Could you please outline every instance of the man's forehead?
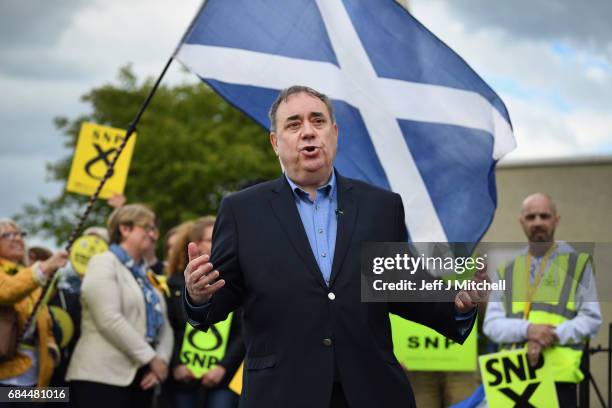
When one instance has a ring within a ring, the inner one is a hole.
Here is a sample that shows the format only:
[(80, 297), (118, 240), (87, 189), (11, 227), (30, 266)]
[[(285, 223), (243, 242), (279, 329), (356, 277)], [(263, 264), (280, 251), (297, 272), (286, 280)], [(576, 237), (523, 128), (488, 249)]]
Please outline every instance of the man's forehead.
[(327, 107), (323, 101), (316, 97), (305, 92), (302, 92), (290, 95), (278, 105), (278, 115), (283, 119), (297, 115), (309, 115), (313, 113), (329, 115)]
[(552, 213), (553, 211), (551, 201), (545, 197), (541, 196), (542, 197), (533, 197), (527, 200), (523, 204), (522, 211), (524, 214), (547, 213)]

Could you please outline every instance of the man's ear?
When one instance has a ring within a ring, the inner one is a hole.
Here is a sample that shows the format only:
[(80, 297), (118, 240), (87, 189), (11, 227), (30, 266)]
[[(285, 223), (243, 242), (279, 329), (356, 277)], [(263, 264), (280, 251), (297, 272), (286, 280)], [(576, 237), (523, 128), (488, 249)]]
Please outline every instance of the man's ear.
[(271, 145), (277, 156), (278, 156), (278, 142), (277, 137), (275, 132), (271, 132), (270, 135), (270, 141)]

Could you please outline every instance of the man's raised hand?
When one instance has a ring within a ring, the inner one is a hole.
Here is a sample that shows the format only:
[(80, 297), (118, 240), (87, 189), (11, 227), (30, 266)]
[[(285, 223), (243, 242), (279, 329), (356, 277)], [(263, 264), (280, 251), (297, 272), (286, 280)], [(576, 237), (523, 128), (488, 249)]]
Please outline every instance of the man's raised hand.
[[(488, 299), (490, 292), (487, 290), (462, 290), (455, 296), (455, 307), (458, 312), (463, 313), (467, 313), (474, 309), (477, 305), (485, 303)], [(487, 267), (485, 264), (484, 268), (479, 268), (472, 279), (472, 281), (478, 284), (489, 281), (489, 277), (487, 273)]]
[(209, 261), (210, 258), (208, 254), (200, 255), (199, 251), (196, 244), (192, 242), (188, 246), (188, 250), (189, 262), (184, 272), (185, 282), (189, 298), (193, 305), (200, 305), (208, 302), (214, 293), (224, 286), (225, 282), (222, 278), (218, 280), (219, 274), (218, 270), (213, 270), (213, 266)]

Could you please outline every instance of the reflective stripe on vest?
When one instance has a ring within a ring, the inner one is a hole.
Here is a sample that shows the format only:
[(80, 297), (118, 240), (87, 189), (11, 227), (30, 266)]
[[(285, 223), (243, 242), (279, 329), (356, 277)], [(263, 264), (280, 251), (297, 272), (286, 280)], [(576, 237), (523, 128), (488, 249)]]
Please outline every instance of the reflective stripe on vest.
[[(549, 324), (558, 325), (576, 316), (575, 296), (578, 285), (582, 278), (586, 266), (591, 257), (585, 253), (561, 253), (550, 261), (550, 265), (542, 278), (543, 283), (546, 279), (553, 284), (541, 291), (542, 284), (537, 289), (534, 295), (528, 320), (535, 324)], [(525, 270), (525, 256), (519, 256), (506, 265), (499, 268), (499, 277), (506, 280), (506, 292), (504, 296), (504, 304), (507, 317), (524, 319), (523, 313), (525, 301), (527, 276), (530, 272), (531, 264), (529, 270)], [(584, 377), (580, 369), (580, 363), (584, 344), (573, 344), (575, 345), (558, 346), (552, 347), (549, 353), (555, 357), (547, 361), (552, 361), (555, 381), (572, 382), (576, 383), (581, 381)], [(557, 277), (557, 284), (553, 285)], [(519, 290), (523, 296), (518, 295)], [(560, 287), (561, 278), (563, 283)]]

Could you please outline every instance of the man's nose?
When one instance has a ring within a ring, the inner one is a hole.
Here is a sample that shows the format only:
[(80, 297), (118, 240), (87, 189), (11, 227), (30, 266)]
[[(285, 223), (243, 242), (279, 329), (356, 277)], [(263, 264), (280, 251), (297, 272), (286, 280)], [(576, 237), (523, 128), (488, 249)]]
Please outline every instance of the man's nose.
[(316, 136), (315, 128), (314, 127), (309, 121), (305, 121), (302, 127), (302, 132), (301, 137), (304, 138), (311, 138)]

